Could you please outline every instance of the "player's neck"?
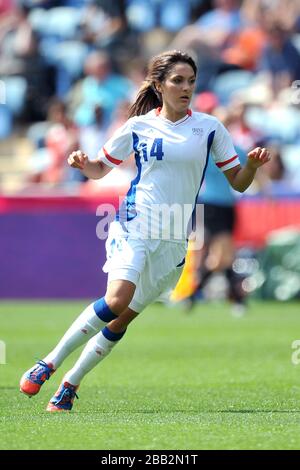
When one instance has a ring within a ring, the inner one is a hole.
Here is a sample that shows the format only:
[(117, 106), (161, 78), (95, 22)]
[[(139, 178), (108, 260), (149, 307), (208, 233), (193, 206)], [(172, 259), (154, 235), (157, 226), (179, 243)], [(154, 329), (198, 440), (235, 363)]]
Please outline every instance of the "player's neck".
[(164, 118), (172, 122), (176, 122), (185, 117), (188, 112), (188, 109), (185, 110), (181, 112), (178, 112), (164, 105), (163, 105), (162, 109), (161, 107), (160, 115)]

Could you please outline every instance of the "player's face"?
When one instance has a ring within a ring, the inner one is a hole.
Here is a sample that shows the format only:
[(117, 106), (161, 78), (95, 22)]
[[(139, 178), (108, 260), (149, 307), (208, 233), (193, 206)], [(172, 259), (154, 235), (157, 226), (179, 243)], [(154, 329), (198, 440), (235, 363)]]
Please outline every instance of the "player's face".
[(161, 92), (163, 100), (163, 105), (178, 115), (185, 115), (190, 104), (195, 85), (195, 81), (196, 77), (192, 68), (188, 63), (176, 63), (167, 76), (163, 83), (157, 85), (157, 89)]

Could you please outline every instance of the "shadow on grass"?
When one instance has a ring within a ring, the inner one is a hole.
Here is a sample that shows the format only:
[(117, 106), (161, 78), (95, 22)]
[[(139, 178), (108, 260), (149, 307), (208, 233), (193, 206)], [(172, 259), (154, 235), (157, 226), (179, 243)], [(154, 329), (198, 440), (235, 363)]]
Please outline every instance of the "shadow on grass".
[(300, 411), (300, 410), (290, 409), (292, 410), (278, 410), (280, 409), (273, 410), (269, 409), (265, 410), (253, 409), (247, 409), (243, 410), (211, 410), (206, 412), (211, 413), (246, 413), (244, 414), (251, 413), (295, 413), (295, 412), (299, 413)]
[[(233, 414), (240, 413), (238, 414), (273, 413), (300, 413), (300, 409), (293, 409), (289, 410), (283, 409), (284, 410), (276, 409), (275, 410), (269, 409), (242, 409), (218, 410), (200, 410), (180, 409), (165, 410), (161, 409), (157, 410), (135, 410), (130, 411), (131, 415), (138, 414), (174, 414), (178, 413), (193, 414), (213, 414), (224, 413)], [(120, 414), (129, 413), (128, 410), (121, 410), (112, 412), (105, 410), (94, 410), (94, 412), (86, 412), (89, 413), (99, 413), (108, 415), (110, 414), (115, 415)], [(83, 411), (77, 411), (76, 409), (76, 413), (86, 413)]]

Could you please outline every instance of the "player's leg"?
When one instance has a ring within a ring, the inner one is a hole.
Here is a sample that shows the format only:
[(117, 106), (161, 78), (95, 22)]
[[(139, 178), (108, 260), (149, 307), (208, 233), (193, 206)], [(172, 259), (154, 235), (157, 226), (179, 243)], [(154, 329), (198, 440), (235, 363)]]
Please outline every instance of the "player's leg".
[(84, 311), (68, 330), (58, 344), (43, 360), (39, 362), (22, 376), (20, 384), (20, 390), (30, 396), (37, 394), (41, 386), (50, 376), (68, 355), (78, 347), (85, 343), (98, 332), (108, 323), (117, 317), (128, 306), (130, 301), (133, 296), (136, 284), (144, 265), (146, 256), (145, 247), (142, 241), (134, 240), (119, 235), (120, 229), (117, 230), (118, 234), (114, 235), (114, 227), (106, 242), (107, 260), (103, 268), (104, 272), (109, 272), (108, 287), (105, 297), (100, 299), (87, 307)]
[(237, 317), (245, 315), (246, 310), (246, 296), (244, 291), (242, 287), (242, 280), (240, 276), (234, 271), (233, 267), (233, 263), (235, 255), (235, 251), (234, 242), (232, 236), (228, 236), (227, 244), (222, 247), (227, 254), (227, 259), (226, 257), (223, 270), (227, 280), (228, 284), (228, 292), (227, 297), (232, 303), (232, 314)]
[(192, 262), (193, 264), (192, 270), (194, 278), (194, 283), (195, 287), (191, 295), (185, 300), (185, 304), (186, 310), (192, 310), (200, 296), (203, 285), (202, 283), (205, 282), (207, 276), (209, 278), (210, 274), (208, 273), (206, 274), (205, 261), (209, 247), (209, 243), (207, 239), (203, 246), (200, 250), (193, 250), (191, 253), (193, 260)]
[(199, 277), (200, 281), (198, 286), (198, 290), (203, 290), (211, 277), (214, 273), (226, 271), (227, 267), (232, 265), (233, 255), (231, 237), (230, 233), (221, 232), (211, 237), (208, 246), (207, 256), (206, 257), (203, 264), (200, 269), (199, 273)]
[(214, 273), (223, 271), (229, 266), (231, 266), (233, 260), (232, 235), (235, 217), (234, 208), (230, 206), (226, 207), (210, 204), (206, 204), (204, 210), (205, 244), (206, 249), (198, 272), (199, 278), (199, 283), (192, 298), (197, 299), (198, 293), (202, 291)]
[(222, 271), (232, 264), (233, 260), (233, 247), (231, 234), (227, 232), (220, 232), (213, 237), (210, 242), (208, 253), (207, 257), (205, 261), (205, 266), (207, 270), (214, 272), (218, 272)]
[[(206, 269), (212, 272), (224, 272), (225, 275), (228, 282), (228, 297), (233, 303), (233, 314), (237, 316), (243, 315), (245, 312), (245, 296), (241, 287), (241, 283), (239, 278), (234, 271), (232, 267), (235, 254), (235, 248), (232, 234), (229, 231), (218, 234), (211, 245), (210, 250), (210, 254), (207, 259), (206, 264)], [(201, 282), (202, 289), (208, 279), (207, 276), (204, 281)]]
[[(174, 288), (181, 274), (183, 265), (182, 261), (185, 255), (185, 246), (172, 246), (177, 244), (163, 242), (160, 246), (150, 258), (136, 283), (136, 289), (127, 309), (105, 327), (88, 342), (76, 364), (65, 376), (60, 387), (54, 396), (50, 401), (47, 408), (48, 411), (60, 411), (71, 410), (76, 392), (83, 377), (106, 357), (123, 336), (129, 323), (149, 304), (153, 302), (163, 291), (171, 287)], [(107, 297), (107, 301), (116, 306), (115, 309), (123, 307), (119, 304), (118, 287), (116, 290), (111, 281)], [(129, 277), (130, 273), (128, 270), (127, 274)]]
[(89, 341), (72, 369), (66, 373), (59, 388), (55, 394), (51, 399), (47, 407), (47, 411), (53, 412), (60, 411), (71, 411), (74, 399), (80, 383), (86, 374), (90, 371), (105, 358), (118, 343), (124, 335), (129, 324), (138, 314), (138, 313), (127, 307), (124, 312), (120, 314), (117, 318), (113, 320), (98, 333)]
[(20, 382), (20, 390), (29, 396), (32, 396), (38, 393), (42, 384), (46, 381), (61, 364), (65, 358), (77, 348), (86, 342), (103, 328), (109, 322), (117, 318), (120, 313), (126, 309), (132, 299), (135, 289), (135, 283), (124, 280), (115, 280), (109, 284), (106, 295), (102, 298), (91, 304), (87, 307), (69, 328), (57, 345), (51, 352), (23, 375)]
[[(195, 265), (197, 284), (193, 293), (186, 302), (187, 309), (191, 310), (194, 306), (198, 298), (202, 295), (201, 291), (209, 279), (213, 272), (214, 268), (208, 265), (207, 262), (211, 252), (211, 244), (213, 241), (215, 236), (220, 229), (219, 224), (220, 217), (219, 211), (219, 207), (211, 204), (205, 204), (204, 209), (204, 243), (202, 249), (195, 251), (192, 253), (195, 258), (193, 264)], [(201, 225), (199, 229), (203, 230)]]
[(54, 368), (58, 368), (66, 357), (78, 347), (85, 343), (108, 323), (114, 319), (116, 319), (118, 315), (124, 311), (129, 304), (133, 296), (135, 289), (135, 284), (129, 281), (123, 280), (114, 280), (108, 286), (106, 295), (88, 306), (85, 310), (75, 321), (67, 331), (56, 347), (44, 358), (44, 362), (53, 364)]

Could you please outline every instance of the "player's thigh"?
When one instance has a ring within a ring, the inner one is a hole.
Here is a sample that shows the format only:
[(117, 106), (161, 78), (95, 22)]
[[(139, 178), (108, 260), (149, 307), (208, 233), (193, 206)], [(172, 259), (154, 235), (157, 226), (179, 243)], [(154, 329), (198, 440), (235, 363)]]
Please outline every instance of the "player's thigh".
[(185, 245), (181, 246), (182, 245), (162, 241), (156, 251), (151, 254), (148, 260), (137, 284), (137, 287), (129, 307), (137, 312), (141, 312), (146, 306), (159, 299), (162, 295), (164, 296), (166, 291), (169, 291), (175, 287), (182, 273), (183, 269), (186, 251)]

